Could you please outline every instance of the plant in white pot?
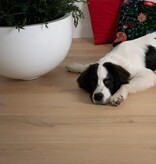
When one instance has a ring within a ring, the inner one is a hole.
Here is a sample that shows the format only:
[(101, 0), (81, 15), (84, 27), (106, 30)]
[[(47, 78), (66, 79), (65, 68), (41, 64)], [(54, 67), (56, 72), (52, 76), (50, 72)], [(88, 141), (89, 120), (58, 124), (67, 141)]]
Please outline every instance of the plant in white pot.
[(72, 16), (74, 19), (74, 24), (76, 27), (79, 21), (83, 16), (83, 13), (75, 3), (79, 3), (81, 2), (86, 3), (86, 0), (0, 0), (0, 75), (12, 78), (18, 79), (29, 80), (37, 78), (54, 69), (57, 65), (61, 63), (67, 54), (69, 50), (72, 40)]

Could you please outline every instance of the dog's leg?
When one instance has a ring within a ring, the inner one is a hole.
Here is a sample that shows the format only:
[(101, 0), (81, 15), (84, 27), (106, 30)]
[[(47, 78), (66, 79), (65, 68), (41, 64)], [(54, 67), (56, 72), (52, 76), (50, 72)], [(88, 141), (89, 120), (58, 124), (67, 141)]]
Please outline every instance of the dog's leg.
[(128, 84), (122, 85), (118, 91), (110, 98), (110, 103), (115, 106), (120, 105), (121, 103), (125, 101), (129, 93), (134, 93), (146, 90), (147, 89), (154, 86), (155, 84), (156, 86), (156, 76), (154, 72), (148, 69), (145, 69), (135, 75), (129, 82)]
[(82, 73), (84, 71), (88, 68), (90, 64), (86, 64), (72, 63), (74, 64), (70, 64), (66, 66), (66, 69), (70, 72), (78, 73)]

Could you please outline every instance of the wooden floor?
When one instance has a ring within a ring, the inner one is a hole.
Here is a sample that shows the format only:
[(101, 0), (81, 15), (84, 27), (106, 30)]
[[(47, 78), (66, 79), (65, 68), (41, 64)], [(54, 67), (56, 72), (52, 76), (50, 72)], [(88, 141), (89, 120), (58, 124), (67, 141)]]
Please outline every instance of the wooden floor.
[(66, 72), (65, 67), (66, 63), (79, 62), (85, 63), (96, 61), (111, 49), (111, 45), (94, 46), (92, 40), (83, 39), (73, 41), (72, 47), (67, 57), (59, 67), (42, 77), (36, 80), (30, 81), (11, 80), (1, 76), (0, 79), (0, 164), (156, 164), (156, 87), (141, 93), (130, 95), (126, 102), (122, 105), (117, 107), (97, 105), (93, 105), (90, 100), (89, 95), (77, 87), (76, 80), (79, 75)]

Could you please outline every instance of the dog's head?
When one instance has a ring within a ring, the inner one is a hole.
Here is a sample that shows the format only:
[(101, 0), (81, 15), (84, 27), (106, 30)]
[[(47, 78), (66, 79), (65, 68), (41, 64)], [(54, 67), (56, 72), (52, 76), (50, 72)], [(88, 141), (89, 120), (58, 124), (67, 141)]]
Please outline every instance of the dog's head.
[(90, 95), (92, 102), (96, 104), (105, 104), (109, 103), (110, 97), (122, 86), (120, 85), (127, 84), (128, 82), (130, 77), (130, 73), (120, 66), (109, 62), (102, 64), (94, 64), (89, 66), (80, 76), (77, 81), (80, 87), (81, 88), (87, 91)]

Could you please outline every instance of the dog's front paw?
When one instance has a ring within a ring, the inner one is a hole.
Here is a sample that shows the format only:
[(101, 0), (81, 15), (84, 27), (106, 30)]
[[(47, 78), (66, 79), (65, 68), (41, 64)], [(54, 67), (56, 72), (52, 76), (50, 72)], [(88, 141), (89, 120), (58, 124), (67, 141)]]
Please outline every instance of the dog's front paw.
[(124, 96), (120, 95), (113, 95), (110, 99), (110, 104), (114, 106), (118, 106), (119, 105), (125, 101)]

